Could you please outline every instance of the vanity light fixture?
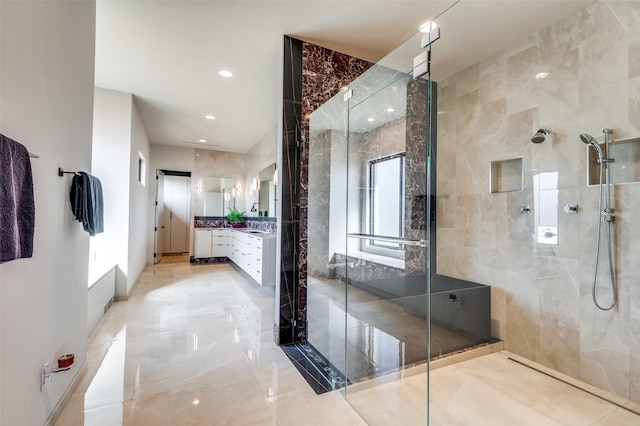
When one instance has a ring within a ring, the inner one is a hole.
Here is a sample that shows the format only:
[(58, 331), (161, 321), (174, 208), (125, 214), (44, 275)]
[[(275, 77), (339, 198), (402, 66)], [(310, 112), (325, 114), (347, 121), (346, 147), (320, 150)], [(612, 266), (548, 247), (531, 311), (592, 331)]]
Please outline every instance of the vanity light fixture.
[(217, 73), (221, 76), (226, 78), (230, 78), (233, 77), (233, 73), (227, 70), (221, 70)]
[(258, 177), (257, 177), (255, 178), (254, 179), (254, 191), (257, 192), (260, 190), (260, 181)]
[(278, 179), (277, 168), (274, 172), (273, 179), (274, 185), (277, 186), (278, 184)]

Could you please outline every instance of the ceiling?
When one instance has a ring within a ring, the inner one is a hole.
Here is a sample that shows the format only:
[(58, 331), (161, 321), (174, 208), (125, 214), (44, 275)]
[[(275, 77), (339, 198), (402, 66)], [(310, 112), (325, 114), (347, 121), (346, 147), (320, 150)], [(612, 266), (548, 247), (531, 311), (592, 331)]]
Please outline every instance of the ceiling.
[[(437, 21), (442, 27), (442, 37), (434, 45), (434, 79), (442, 78), (459, 71), (509, 44), (568, 16), (593, 1), (567, 0), (498, 1), (476, 0), (410, 1), (398, 0), (376, 1), (367, 0), (227, 1), (147, 1), (97, 0), (96, 56), (96, 86), (133, 93), (151, 143), (245, 153), (277, 125), (281, 59), (284, 34), (374, 62), (379, 60), (404, 42), (403, 48), (396, 50), (393, 61), (410, 64), (420, 47), (411, 38), (421, 23), (442, 15)], [(217, 74), (222, 68), (231, 71), (235, 77), (226, 79)], [(214, 120), (206, 119), (206, 114), (215, 116)]]

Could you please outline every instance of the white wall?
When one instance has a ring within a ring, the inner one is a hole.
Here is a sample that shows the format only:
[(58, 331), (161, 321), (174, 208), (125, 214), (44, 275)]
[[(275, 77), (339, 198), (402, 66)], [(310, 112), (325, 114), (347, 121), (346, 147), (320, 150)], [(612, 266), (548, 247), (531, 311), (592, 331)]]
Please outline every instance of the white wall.
[[(130, 175), (125, 171), (130, 169), (130, 142), (132, 130), (131, 120), (133, 107), (131, 94), (96, 87), (94, 104), (92, 172), (100, 179), (103, 187), (104, 209), (104, 232), (91, 239), (91, 252), (97, 263), (90, 266), (92, 268), (102, 265), (116, 264), (116, 294), (122, 297), (128, 294), (129, 251), (127, 246), (129, 239), (129, 209)], [(103, 275), (99, 272), (91, 275)]]
[[(95, 2), (4, 2), (0, 3), (0, 100), (1, 132), (20, 142), (41, 157), (32, 161), (36, 204), (36, 222), (34, 258), (9, 262), (0, 266), (2, 281), (0, 287), (0, 372), (1, 376), (0, 425), (43, 425), (86, 358), (86, 344), (87, 262), (89, 246), (89, 236), (72, 216), (69, 205), (70, 176), (57, 177), (58, 166), (73, 171), (90, 170), (93, 99), (95, 12)], [(76, 353), (76, 363), (71, 371), (55, 375), (52, 385), (40, 393), (39, 382), (41, 366), (66, 353)]]
[(146, 265), (148, 255), (146, 242), (147, 232), (149, 227), (147, 210), (149, 201), (150, 174), (147, 166), (144, 185), (138, 181), (138, 166), (139, 152), (143, 155), (148, 165), (150, 154), (150, 143), (140, 115), (134, 101), (132, 109), (131, 124), (130, 173), (129, 209), (128, 262), (129, 267), (128, 272), (127, 294), (129, 294), (140, 274)]
[[(103, 187), (105, 210), (105, 231), (91, 240), (91, 251), (100, 263), (104, 259), (116, 264), (116, 297), (127, 298), (146, 263), (147, 249), (145, 241), (148, 217), (147, 213), (148, 195), (147, 187), (138, 182), (138, 165), (139, 151), (147, 160), (150, 155), (150, 144), (132, 94), (95, 87), (93, 146), (93, 174), (101, 179)], [(148, 175), (144, 181), (149, 182)]]
[[(179, 171), (194, 172), (195, 168), (195, 149), (153, 144), (150, 149), (150, 157), (147, 157), (148, 163), (148, 174), (149, 178), (148, 182), (147, 217), (148, 221), (146, 238), (147, 244), (147, 265), (153, 264), (154, 243), (155, 209), (155, 202), (157, 186), (156, 184), (155, 175), (157, 169), (163, 169)], [(191, 194), (196, 193), (195, 188), (195, 181), (192, 177), (191, 182)], [(191, 241), (193, 240), (193, 235), (190, 235)]]

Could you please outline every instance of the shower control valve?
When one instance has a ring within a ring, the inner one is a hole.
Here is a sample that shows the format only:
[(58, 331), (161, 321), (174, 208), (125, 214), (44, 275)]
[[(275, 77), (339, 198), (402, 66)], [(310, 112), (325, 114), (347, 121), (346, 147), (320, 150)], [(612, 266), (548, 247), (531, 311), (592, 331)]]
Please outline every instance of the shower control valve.
[(579, 206), (577, 204), (573, 205), (567, 204), (566, 206), (565, 204), (564, 211), (568, 214), (577, 214)]
[(530, 206), (528, 205), (522, 205), (518, 207), (518, 212), (525, 215), (530, 213)]
[(604, 210), (603, 221), (610, 223), (615, 223), (615, 209), (611, 208), (605, 208)]

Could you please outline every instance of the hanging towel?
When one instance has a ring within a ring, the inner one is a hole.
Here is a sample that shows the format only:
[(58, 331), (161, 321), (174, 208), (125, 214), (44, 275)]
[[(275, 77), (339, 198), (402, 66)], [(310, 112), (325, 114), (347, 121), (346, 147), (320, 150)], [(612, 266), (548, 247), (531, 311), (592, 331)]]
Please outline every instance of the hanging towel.
[(73, 176), (70, 192), (70, 200), (72, 212), (77, 220), (83, 224), (83, 229), (92, 236), (104, 232), (104, 220), (102, 187), (99, 179), (85, 172), (79, 172)]
[(2, 263), (21, 258), (32, 258), (35, 223), (35, 209), (32, 170), (28, 150), (21, 144), (5, 136), (0, 133), (0, 263)]

